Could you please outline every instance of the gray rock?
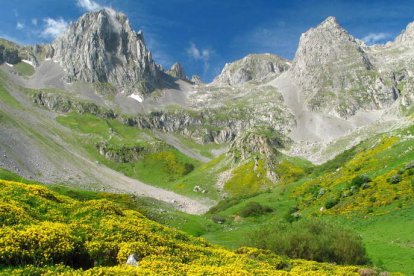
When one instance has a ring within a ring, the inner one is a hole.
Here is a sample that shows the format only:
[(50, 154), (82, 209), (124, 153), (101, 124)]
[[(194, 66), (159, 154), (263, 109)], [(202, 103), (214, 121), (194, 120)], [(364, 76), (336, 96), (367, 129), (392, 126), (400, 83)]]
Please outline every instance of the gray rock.
[(214, 79), (213, 84), (218, 85), (226, 85), (237, 86), (249, 81), (262, 81), (270, 77), (275, 77), (287, 70), (290, 66), (289, 61), (275, 55), (267, 54), (251, 54), (242, 59), (229, 64), (226, 64), (221, 73), (218, 77)]
[(323, 23), (301, 35), (299, 45), (293, 63), (292, 72), (302, 89), (309, 110), (319, 112), (325, 112), (345, 118), (352, 116), (359, 110), (376, 110), (391, 106), (398, 96), (397, 90), (388, 79), (375, 67), (366, 51), (367, 47), (364, 43), (356, 39), (340, 26), (334, 17), (328, 17)]
[(139, 258), (138, 257), (135, 253), (130, 255), (129, 256), (126, 262), (127, 265), (135, 266), (139, 266), (138, 265)]
[(203, 83), (200, 77), (201, 76), (195, 75), (192, 76), (190, 81), (194, 84), (198, 85)]
[(167, 71), (167, 75), (168, 74), (173, 77), (178, 79), (187, 80), (187, 78), (183, 68), (181, 64), (179, 63), (174, 63), (176, 64), (172, 65), (171, 69)]
[(120, 13), (108, 8), (102, 10), (85, 14), (77, 21), (71, 24), (61, 37), (57, 38), (52, 44), (48, 54), (64, 68), (66, 75), (66, 81), (71, 82), (75, 81), (94, 82), (108, 82), (116, 85), (127, 92), (138, 92), (142, 94), (150, 91), (157, 84), (160, 73), (157, 66), (152, 59), (152, 55), (146, 48), (142, 32), (134, 32), (131, 27), (127, 18), (124, 14)]

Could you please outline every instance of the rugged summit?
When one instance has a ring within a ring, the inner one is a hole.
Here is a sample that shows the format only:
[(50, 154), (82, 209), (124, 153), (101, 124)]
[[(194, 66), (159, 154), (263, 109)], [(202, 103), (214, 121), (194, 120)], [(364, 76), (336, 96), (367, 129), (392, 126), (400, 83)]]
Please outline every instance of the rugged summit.
[(178, 79), (187, 80), (186, 74), (185, 74), (183, 66), (179, 63), (174, 63), (171, 68), (167, 72), (167, 74), (171, 75), (173, 77)]
[(135, 91), (146, 92), (157, 84), (160, 72), (152, 59), (151, 53), (147, 50), (142, 33), (133, 31), (126, 16), (111, 9), (106, 8), (99, 11), (85, 14), (77, 21), (71, 24), (62, 36), (56, 39), (51, 46), (49, 57), (58, 62), (62, 66), (66, 74), (65, 78), (69, 82), (77, 81), (92, 82), (108, 82), (130, 91)]
[(213, 84), (220, 85), (226, 85), (237, 86), (249, 81), (262, 81), (271, 76), (275, 77), (290, 68), (290, 64), (289, 61), (278, 56), (270, 54), (251, 54), (235, 62), (226, 64), (221, 73), (213, 82)]
[(340, 26), (334, 17), (329, 17), (315, 28), (309, 30), (301, 36), (298, 49), (293, 62), (292, 71), (302, 89), (307, 107), (313, 111), (323, 111), (346, 118), (352, 116), (359, 110), (380, 109), (391, 105), (398, 96), (397, 90), (387, 81), (386, 76), (382, 76), (374, 66), (365, 50), (366, 46), (360, 41), (356, 39)]
[(400, 35), (396, 38), (394, 44), (398, 44), (406, 46), (413, 46), (414, 44), (414, 22), (412, 22), (407, 25), (406, 29), (402, 31)]

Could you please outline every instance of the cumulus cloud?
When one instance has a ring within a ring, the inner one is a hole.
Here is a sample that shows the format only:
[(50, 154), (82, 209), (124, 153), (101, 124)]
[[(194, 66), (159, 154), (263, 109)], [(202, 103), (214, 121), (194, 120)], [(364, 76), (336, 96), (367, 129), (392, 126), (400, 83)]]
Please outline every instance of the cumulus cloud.
[(39, 25), (38, 24), (38, 22), (37, 18), (33, 18), (31, 21), (31, 23), (35, 26)]
[(385, 42), (383, 41), (390, 38), (390, 34), (381, 32), (379, 33), (370, 33), (361, 39), (365, 42), (365, 43), (371, 45), (369, 44), (374, 44), (378, 42)]
[(25, 26), (24, 23), (21, 22), (17, 22), (16, 27), (16, 29), (20, 30), (24, 29)]
[(210, 65), (209, 63), (211, 56), (211, 55), (215, 52), (210, 49), (204, 48), (206, 49), (199, 49), (194, 43), (190, 43), (190, 47), (186, 49), (188, 56), (195, 60), (202, 61), (204, 62), (204, 70), (206, 71), (208, 70)]
[(45, 26), (42, 32), (41, 31), (41, 36), (47, 38), (55, 38), (61, 34), (65, 31), (68, 25), (68, 22), (61, 18), (55, 20), (55, 19), (50, 18), (46, 18), (42, 20), (44, 20)]
[(101, 5), (96, 2), (92, 0), (77, 0), (77, 6), (89, 12), (90, 11), (94, 11), (104, 8)]

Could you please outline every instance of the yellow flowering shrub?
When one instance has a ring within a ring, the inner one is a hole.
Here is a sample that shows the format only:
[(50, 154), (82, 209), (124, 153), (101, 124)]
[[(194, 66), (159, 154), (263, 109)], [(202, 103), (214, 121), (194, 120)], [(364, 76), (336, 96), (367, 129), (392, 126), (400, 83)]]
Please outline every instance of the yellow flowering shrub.
[[(324, 210), (323, 214), (346, 214), (354, 212), (361, 212), (366, 213), (380, 210), (377, 207), (387, 206), (400, 199), (401, 205), (406, 204), (414, 199), (414, 192), (411, 188), (411, 181), (414, 177), (404, 170), (404, 165), (393, 169), (389, 168), (387, 164), (392, 164), (398, 156), (393, 156), (390, 149), (399, 145), (400, 140), (396, 137), (385, 137), (370, 148), (359, 152), (350, 160), (339, 169), (337, 171), (325, 173), (311, 180), (307, 181), (295, 189), (293, 195), (301, 200), (299, 206), (302, 209), (312, 207), (319, 209), (326, 206), (327, 201), (334, 201), (335, 205), (328, 210)], [(356, 177), (363, 175), (374, 175), (369, 182), (362, 187), (353, 187), (352, 180)], [(398, 174), (401, 178), (401, 182), (395, 185), (389, 184), (388, 178)]]
[(25, 213), (24, 209), (15, 205), (5, 202), (0, 201), (0, 227), (14, 225), (16, 224), (28, 222), (30, 220), (28, 216)]
[(65, 224), (49, 222), (42, 222), (37, 225), (31, 225), (22, 229), (4, 228), (0, 230), (0, 263), (14, 265), (27, 264), (31, 264), (41, 265), (57, 263), (68, 260), (74, 252), (76, 247), (77, 239), (72, 233), (71, 229)]
[[(190, 236), (185, 233), (162, 225), (148, 219), (135, 210), (127, 210), (108, 200), (92, 200), (81, 202), (58, 194), (38, 186), (0, 180), (0, 192), (3, 196), (0, 206), (2, 216), (3, 226), (0, 230), (0, 274), (9, 275), (216, 275), (355, 275), (359, 268), (352, 266), (339, 266), (306, 261), (285, 259), (269, 251), (250, 248), (242, 248), (232, 251), (210, 244), (203, 239)], [(130, 254), (136, 254), (139, 258), (139, 265), (135, 267), (124, 264)], [(8, 216), (2, 213), (10, 212)]]

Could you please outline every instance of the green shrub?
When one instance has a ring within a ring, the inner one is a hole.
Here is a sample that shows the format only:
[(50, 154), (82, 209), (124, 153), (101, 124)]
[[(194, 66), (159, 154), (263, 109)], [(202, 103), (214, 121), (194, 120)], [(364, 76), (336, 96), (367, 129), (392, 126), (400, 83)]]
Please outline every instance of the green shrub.
[(295, 206), (291, 208), (290, 209), (285, 215), (284, 218), (287, 222), (291, 223), (300, 219), (299, 207)]
[(339, 203), (339, 199), (337, 198), (333, 198), (335, 199), (331, 199), (327, 200), (326, 204), (325, 202), (325, 207), (326, 209), (330, 209), (337, 205)]
[(387, 181), (391, 184), (397, 184), (402, 181), (402, 179), (401, 175), (397, 174), (394, 175), (387, 179)]
[(216, 214), (214, 214), (211, 218), (215, 223), (222, 224), (226, 222), (225, 216), (224, 218), (223, 216)]
[(360, 265), (369, 263), (361, 238), (348, 229), (343, 229), (342, 227), (319, 220), (307, 221), (301, 220), (292, 224), (282, 223), (278, 223), (263, 227), (246, 235), (246, 245), (274, 251), (275, 253), (288, 256), (292, 258), (296, 258), (312, 260), (323, 262), (334, 262), (340, 264), (356, 264)]
[(364, 174), (361, 175), (359, 175), (353, 178), (351, 182), (352, 186), (361, 187), (363, 184), (371, 182), (371, 178)]
[(242, 217), (248, 217), (262, 215), (268, 213), (273, 212), (273, 209), (267, 206), (264, 206), (259, 203), (255, 202), (250, 202), (241, 210), (240, 215)]
[(248, 199), (252, 197), (256, 196), (260, 194), (260, 192), (242, 196), (226, 198), (225, 199), (218, 202), (217, 205), (214, 206), (209, 209), (208, 214), (212, 214), (221, 212), (226, 210), (229, 208), (238, 204), (244, 200)]

